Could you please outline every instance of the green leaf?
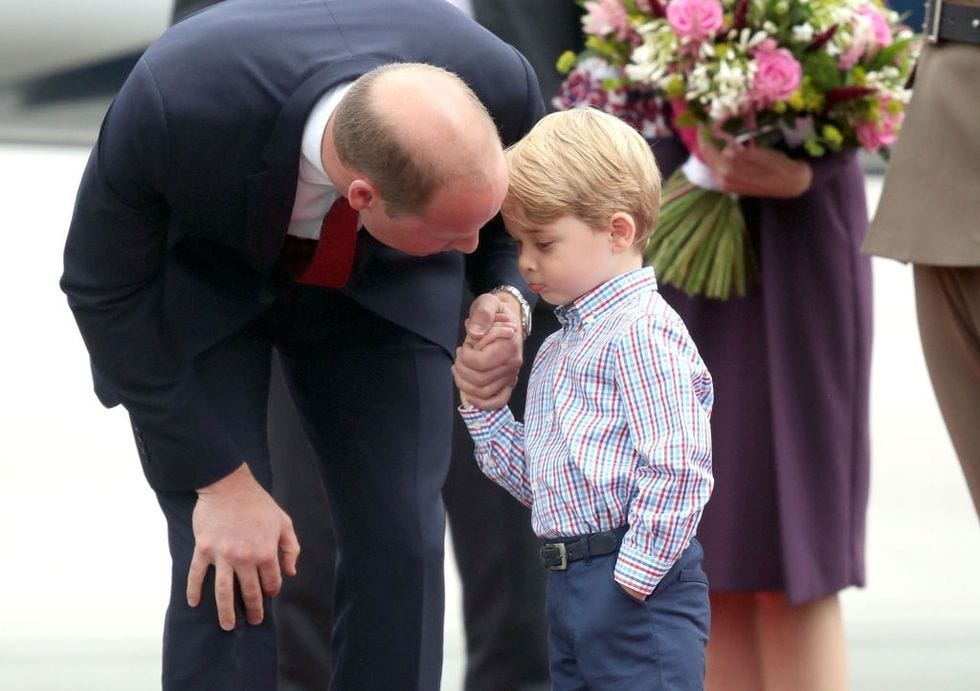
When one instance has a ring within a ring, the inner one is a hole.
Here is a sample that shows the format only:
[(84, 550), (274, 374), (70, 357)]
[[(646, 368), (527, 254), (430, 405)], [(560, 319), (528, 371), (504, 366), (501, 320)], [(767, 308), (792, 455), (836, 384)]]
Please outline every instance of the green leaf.
[(888, 65), (895, 65), (904, 71), (905, 67), (901, 63), (905, 61), (899, 59), (899, 54), (908, 50), (913, 39), (911, 38), (897, 40), (877, 53), (871, 61), (869, 65), (869, 69), (876, 71)]
[(827, 91), (844, 85), (843, 78), (835, 58), (822, 51), (807, 53), (803, 61), (804, 74), (808, 76), (813, 86), (819, 91), (823, 93)]

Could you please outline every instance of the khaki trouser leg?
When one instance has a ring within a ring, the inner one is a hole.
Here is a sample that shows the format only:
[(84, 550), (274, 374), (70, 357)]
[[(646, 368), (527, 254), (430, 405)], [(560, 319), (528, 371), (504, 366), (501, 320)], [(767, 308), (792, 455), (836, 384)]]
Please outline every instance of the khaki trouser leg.
[(918, 321), (925, 359), (942, 415), (960, 461), (975, 508), (980, 517), (980, 267), (947, 267), (915, 265), (914, 272)]

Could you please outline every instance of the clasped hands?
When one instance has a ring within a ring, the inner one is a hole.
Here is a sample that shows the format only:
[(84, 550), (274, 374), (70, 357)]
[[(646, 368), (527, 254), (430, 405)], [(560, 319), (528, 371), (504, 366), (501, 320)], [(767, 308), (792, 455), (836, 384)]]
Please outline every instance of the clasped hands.
[(520, 307), (515, 299), (503, 292), (481, 295), (472, 303), (469, 315), (464, 324), (466, 334), (462, 345), (457, 349), (452, 371), (463, 405), (486, 410), (498, 409), (506, 405), (516, 382), (522, 362), (523, 336), (520, 317)]

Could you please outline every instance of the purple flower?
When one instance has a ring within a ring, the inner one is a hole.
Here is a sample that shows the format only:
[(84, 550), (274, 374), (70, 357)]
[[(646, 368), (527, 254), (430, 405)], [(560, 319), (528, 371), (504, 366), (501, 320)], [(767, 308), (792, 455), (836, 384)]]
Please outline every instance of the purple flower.
[(558, 94), (552, 102), (555, 107), (562, 110), (577, 107), (594, 107), (621, 119), (636, 129), (649, 140), (669, 134), (669, 128), (663, 116), (663, 103), (659, 96), (650, 90), (626, 84), (622, 68), (613, 67), (600, 58), (593, 57), (581, 62), (565, 79)]

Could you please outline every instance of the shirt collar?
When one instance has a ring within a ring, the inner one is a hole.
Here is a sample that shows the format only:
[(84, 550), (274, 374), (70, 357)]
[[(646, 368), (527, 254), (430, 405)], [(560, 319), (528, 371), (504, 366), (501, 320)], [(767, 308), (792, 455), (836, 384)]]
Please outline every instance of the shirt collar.
[(633, 295), (636, 291), (644, 288), (653, 290), (657, 290), (657, 283), (653, 267), (642, 267), (619, 275), (580, 297), (573, 302), (555, 309), (555, 314), (564, 328), (587, 324), (614, 308)]
[(325, 185), (333, 185), (324, 170), (321, 153), (322, 138), (328, 121), (341, 99), (350, 88), (351, 83), (347, 82), (328, 91), (320, 98), (311, 110), (304, 127), (301, 144), (301, 154), (302, 158), (301, 175), (310, 183)]

